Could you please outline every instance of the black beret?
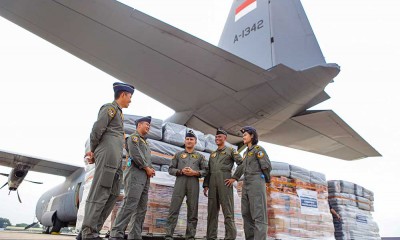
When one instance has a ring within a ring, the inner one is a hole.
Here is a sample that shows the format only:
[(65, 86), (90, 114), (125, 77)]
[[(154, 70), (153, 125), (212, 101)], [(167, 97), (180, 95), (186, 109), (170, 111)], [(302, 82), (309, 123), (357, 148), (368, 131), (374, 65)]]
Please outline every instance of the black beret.
[(186, 136), (184, 137), (193, 137), (197, 139), (197, 137), (193, 131), (194, 130), (189, 130), (186, 132)]
[(246, 126), (244, 127), (240, 130), (243, 134), (244, 133), (247, 132), (251, 134), (256, 133), (256, 129), (250, 126)]
[(222, 134), (226, 136), (228, 135), (226, 131), (221, 128), (218, 128), (216, 134), (217, 135)]
[(151, 118), (152, 120), (151, 116), (148, 116), (140, 118), (135, 121), (136, 125), (141, 122), (146, 122), (151, 123)]

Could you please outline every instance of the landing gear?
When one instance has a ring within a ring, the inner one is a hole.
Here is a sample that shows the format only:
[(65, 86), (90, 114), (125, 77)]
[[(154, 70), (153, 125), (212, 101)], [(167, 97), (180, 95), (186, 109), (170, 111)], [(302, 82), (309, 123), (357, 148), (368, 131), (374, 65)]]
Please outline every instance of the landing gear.
[(53, 226), (51, 228), (50, 233), (53, 234), (59, 234), (60, 232), (61, 228), (69, 226), (68, 225), (68, 224), (63, 222), (57, 218), (57, 216), (54, 217)]

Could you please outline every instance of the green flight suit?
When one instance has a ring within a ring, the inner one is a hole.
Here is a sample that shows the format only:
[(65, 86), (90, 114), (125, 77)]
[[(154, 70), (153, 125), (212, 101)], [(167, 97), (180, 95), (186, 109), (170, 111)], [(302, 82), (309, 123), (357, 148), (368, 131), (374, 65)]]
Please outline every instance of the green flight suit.
[(147, 141), (139, 133), (135, 131), (127, 140), (128, 151), (131, 163), (124, 171), (124, 187), (125, 195), (123, 204), (118, 213), (111, 232), (111, 237), (119, 238), (123, 238), (126, 227), (132, 222), (132, 229), (129, 228), (128, 239), (142, 239), (142, 231), (147, 209), (148, 195), (150, 180), (144, 169), (146, 166), (151, 168), (151, 151)]
[(198, 217), (199, 184), (199, 177), (190, 177), (181, 174), (181, 170), (186, 167), (189, 167), (194, 170), (200, 172), (200, 177), (203, 177), (207, 175), (208, 164), (204, 156), (196, 151), (190, 153), (185, 150), (175, 154), (171, 161), (169, 169), (169, 174), (177, 177), (176, 179), (171, 200), (171, 204), (166, 225), (166, 239), (172, 239), (172, 238), (177, 222), (181, 205), (185, 196), (186, 196), (187, 210), (187, 218), (186, 239), (195, 239)]
[(237, 232), (234, 219), (234, 207), (233, 188), (226, 186), (224, 181), (232, 177), (231, 172), (235, 162), (238, 166), (242, 164), (242, 158), (238, 152), (234, 149), (225, 147), (212, 153), (211, 154), (209, 160), (209, 172), (204, 181), (203, 187), (209, 187), (208, 198), (208, 207), (207, 230), (207, 239), (217, 239), (218, 223), (218, 218), (220, 207), (221, 205), (224, 216), (225, 232), (225, 239), (236, 239)]
[(123, 115), (122, 110), (115, 101), (112, 103), (103, 105), (99, 112), (97, 121), (94, 123), (90, 137), (90, 149), (94, 154), (96, 167), (92, 183), (86, 202), (84, 219), (82, 225), (82, 239), (88, 239), (97, 238), (102, 227), (106, 219), (111, 212), (116, 202), (117, 198), (120, 193), (122, 174), (121, 164), (123, 152), (124, 139), (123, 120)]
[(264, 148), (258, 145), (254, 145), (246, 150), (243, 160), (243, 164), (238, 167), (234, 175), (236, 179), (244, 173), (244, 177), (242, 193), (241, 204), (245, 236), (246, 240), (262, 240), (267, 239), (267, 229), (268, 225), (267, 216), (266, 189), (266, 185), (265, 176), (269, 177), (269, 173), (271, 169), (271, 164), (267, 154)]

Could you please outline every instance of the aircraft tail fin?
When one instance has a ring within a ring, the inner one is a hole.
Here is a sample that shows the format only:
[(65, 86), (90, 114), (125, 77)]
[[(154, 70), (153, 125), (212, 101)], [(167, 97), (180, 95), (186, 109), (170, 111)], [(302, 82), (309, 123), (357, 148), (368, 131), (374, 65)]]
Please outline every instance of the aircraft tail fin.
[(283, 64), (296, 70), (308, 68), (316, 65), (325, 64), (325, 60), (304, 10), (299, 0), (233, 0), (232, 6), (219, 42), (219, 47), (228, 51), (265, 69), (268, 69), (279, 64)]

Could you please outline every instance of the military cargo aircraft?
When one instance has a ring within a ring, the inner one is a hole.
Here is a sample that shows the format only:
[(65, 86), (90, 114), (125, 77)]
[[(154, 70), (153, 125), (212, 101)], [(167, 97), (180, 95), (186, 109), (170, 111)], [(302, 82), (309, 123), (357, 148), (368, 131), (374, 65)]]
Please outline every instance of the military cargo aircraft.
[[(259, 132), (259, 140), (345, 160), (353, 160), (381, 155), (332, 110), (307, 110), (330, 98), (324, 89), (340, 72), (338, 64), (326, 63), (318, 43), (299, 0), (234, 0), (218, 46), (217, 47), (117, 1), (105, 0), (0, 0), (0, 15), (124, 82), (132, 84), (140, 91), (174, 109), (176, 113), (165, 121), (183, 124), (206, 133), (213, 133), (219, 126), (227, 130), (233, 143), (240, 144), (239, 129), (246, 125), (253, 125)], [(63, 226), (74, 223), (81, 196), (84, 171), (82, 167), (1, 151), (0, 164), (11, 167), (9, 186), (16, 182), (21, 182), (27, 173), (17, 176), (14, 171), (36, 171), (66, 176), (66, 182), (46, 192), (38, 201), (36, 212), (37, 219), (51, 231), (58, 231)]]

